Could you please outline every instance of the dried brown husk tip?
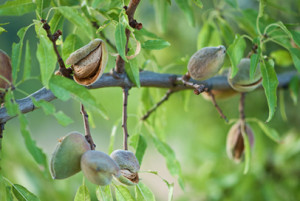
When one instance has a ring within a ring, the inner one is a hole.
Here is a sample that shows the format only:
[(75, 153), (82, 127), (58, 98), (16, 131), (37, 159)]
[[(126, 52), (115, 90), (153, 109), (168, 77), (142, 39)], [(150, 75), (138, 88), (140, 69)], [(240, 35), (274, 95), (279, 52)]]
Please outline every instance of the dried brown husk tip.
[(71, 65), (72, 68), (74, 73), (74, 80), (78, 83), (85, 86), (88, 86), (92, 84), (98, 80), (102, 75), (107, 64), (108, 59), (108, 55), (107, 48), (104, 42), (100, 39), (94, 39), (88, 44), (79, 49), (72, 53), (66, 61), (66, 64)]

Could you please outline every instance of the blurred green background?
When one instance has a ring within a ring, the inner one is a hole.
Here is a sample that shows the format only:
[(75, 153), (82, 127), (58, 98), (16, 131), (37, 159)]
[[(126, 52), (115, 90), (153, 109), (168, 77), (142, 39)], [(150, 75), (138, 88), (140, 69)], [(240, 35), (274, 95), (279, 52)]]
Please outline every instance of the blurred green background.
[[(166, 167), (164, 159), (157, 151), (149, 139), (148, 145), (141, 169), (142, 171), (151, 170), (158, 171), (159, 175), (168, 181), (175, 184), (174, 195), (174, 200), (182, 201), (217, 200), (249, 200), (295, 201), (300, 199), (300, 113), (299, 102), (295, 106), (290, 97), (288, 89), (283, 91), (287, 116), (287, 121), (283, 120), (278, 107), (275, 117), (268, 125), (277, 130), (282, 138), (282, 142), (277, 144), (266, 137), (256, 124), (251, 125), (255, 133), (255, 144), (252, 151), (251, 167), (248, 174), (243, 174), (244, 163), (236, 164), (227, 158), (225, 146), (227, 133), (230, 127), (219, 116), (212, 103), (199, 96), (194, 95), (192, 91), (184, 91), (176, 93), (153, 114), (150, 120), (154, 125), (158, 134), (171, 146), (180, 162), (183, 176), (186, 186), (185, 191), (181, 190), (176, 179), (170, 175)], [(60, 200), (73, 200), (75, 194), (83, 179), (82, 172), (65, 180), (54, 180), (44, 177), (42, 173), (26, 149), (20, 133), (17, 118), (6, 122), (3, 141), (2, 160), (3, 175), (14, 183), (21, 184), (40, 197), (41, 201)], [(170, 42), (171, 46), (162, 50), (152, 51), (158, 61), (147, 65), (146, 69), (163, 72), (183, 74), (186, 70), (186, 66), (175, 64), (179, 57), (188, 58), (197, 50), (197, 36), (202, 26), (205, 13), (218, 6), (219, 1), (203, 1), (204, 9), (194, 8), (196, 23), (195, 27), (188, 26), (184, 15), (173, 2), (170, 10), (166, 32), (161, 32), (154, 19), (156, 14), (151, 1), (142, 0), (136, 12), (135, 17), (144, 27)], [(29, 121), (29, 125), (32, 136), (47, 155), (49, 160), (55, 148), (59, 138), (74, 130), (84, 133), (82, 118), (79, 111), (79, 103), (75, 101), (63, 102), (59, 100), (53, 100), (54, 105), (72, 118), (74, 123), (66, 127), (60, 126), (52, 116), (46, 116), (42, 110), (37, 110), (26, 115)], [(107, 111), (110, 120), (105, 120), (96, 114), (93, 115), (95, 126), (91, 131), (98, 150), (107, 152), (113, 126), (117, 124), (118, 128), (116, 136), (115, 149), (122, 148), (122, 133), (120, 120), (122, 113), (122, 90), (118, 87), (92, 90), (93, 95), (100, 101)], [(142, 106), (141, 99), (142, 94), (150, 94), (149, 100), (152, 104), (160, 99), (167, 90), (161, 89), (154, 89), (134, 88), (130, 90), (128, 109), (129, 117), (128, 125), (130, 134), (135, 134), (140, 117), (147, 110)], [(20, 28), (29, 24), (36, 18), (34, 13), (18, 17), (0, 17), (0, 23), (10, 22), (3, 27), (8, 31), (0, 35), (0, 48), (10, 55), (12, 43), (18, 41), (17, 32)], [(274, 5), (266, 8), (268, 14), (278, 20), (288, 23), (299, 23), (300, 17), (300, 1), (271, 1)], [(263, 90), (258, 90), (247, 95), (246, 102), (246, 116), (258, 118), (263, 121), (267, 120), (268, 108)], [(167, 200), (168, 194), (168, 189), (164, 182), (157, 176), (147, 173), (140, 173), (141, 180), (155, 193), (157, 200)], [(238, 106), (239, 96), (218, 102), (229, 119), (238, 119)], [(30, 80), (18, 86), (29, 94), (42, 87), (39, 80)], [(32, 27), (24, 38), (30, 42), (32, 54), (35, 55), (38, 40)], [(258, 1), (239, 1), (240, 9), (258, 9)], [(32, 74), (38, 77), (39, 71), (38, 63), (35, 56), (32, 56)], [(69, 25), (65, 22), (63, 33), (63, 39), (72, 31)], [(94, 201), (96, 199), (93, 185), (86, 181)], [(114, 42), (113, 30), (108, 29), (105, 34)], [(114, 67), (114, 58), (110, 56), (110, 62), (105, 72)], [(291, 66), (283, 68), (276, 65), (276, 72), (293, 69)], [(275, 45), (269, 45), (268, 52), (280, 49)], [(24, 98), (23, 94), (15, 92), (17, 98)], [(240, 31), (233, 23), (232, 28), (236, 31)], [(142, 132), (149, 132), (143, 128)]]

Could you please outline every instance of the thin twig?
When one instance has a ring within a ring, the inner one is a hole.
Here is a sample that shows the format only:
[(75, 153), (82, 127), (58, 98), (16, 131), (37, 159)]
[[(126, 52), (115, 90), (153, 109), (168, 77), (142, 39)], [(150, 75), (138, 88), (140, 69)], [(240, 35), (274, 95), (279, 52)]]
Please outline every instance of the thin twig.
[(62, 57), (61, 57), (56, 45), (56, 42), (60, 35), (62, 35), (62, 34), (61, 30), (57, 30), (54, 34), (51, 33), (50, 26), (47, 22), (47, 21), (42, 19), (41, 21), (43, 24), (43, 29), (47, 32), (47, 36), (50, 40), (52, 42), (55, 53), (56, 53), (57, 59), (59, 66), (59, 70), (61, 74), (65, 77), (70, 78), (72, 78), (71, 73), (72, 75), (72, 69), (70, 68), (66, 68), (63, 60)]
[(222, 118), (228, 123), (228, 121), (227, 117), (226, 117), (217, 103), (214, 95), (211, 90), (206, 91), (208, 92), (211, 98), (212, 102), (214, 106), (217, 110), (219, 114), (221, 117)]
[(88, 115), (84, 108), (84, 106), (81, 102), (81, 110), (80, 110), (82, 115), (84, 124), (85, 132), (85, 137), (88, 142), (89, 142), (91, 149), (91, 150), (95, 150), (96, 145), (95, 144), (91, 135), (90, 130), (88, 119)]
[(123, 146), (124, 150), (128, 150), (128, 144), (127, 140), (129, 136), (127, 128), (127, 110), (128, 98), (129, 92), (128, 94), (129, 88), (124, 87), (126, 88), (123, 88), (123, 109), (122, 120), (123, 136)]
[(157, 102), (149, 111), (148, 109), (147, 113), (140, 119), (144, 121), (145, 120), (157, 109), (160, 105), (166, 101), (167, 101), (171, 94), (174, 94), (172, 93), (176, 92), (171, 89), (170, 88), (159, 102)]
[[(142, 29), (142, 24), (137, 22), (134, 18), (134, 14), (138, 5), (139, 5), (140, 1), (141, 0), (130, 0), (128, 7), (124, 5), (124, 9), (126, 9), (126, 13), (128, 17), (128, 21), (130, 26), (134, 28), (139, 30)], [(119, 54), (116, 59), (116, 62), (115, 71), (120, 74), (124, 73), (125, 69), (125, 62)], [(131, 33), (127, 28), (125, 31), (126, 36), (126, 40), (125, 53), (126, 55), (128, 52), (128, 45), (130, 34)]]
[(207, 86), (206, 88), (204, 84), (199, 84), (188, 81), (191, 78), (187, 75), (182, 76), (184, 77), (179, 77), (178, 76), (177, 81), (181, 81), (185, 86), (189, 86), (194, 88), (194, 94), (198, 95), (203, 92), (207, 90)]
[(245, 110), (244, 112), (245, 106), (245, 95), (246, 95), (245, 93), (241, 93), (240, 101), (239, 106), (240, 120), (245, 121)]

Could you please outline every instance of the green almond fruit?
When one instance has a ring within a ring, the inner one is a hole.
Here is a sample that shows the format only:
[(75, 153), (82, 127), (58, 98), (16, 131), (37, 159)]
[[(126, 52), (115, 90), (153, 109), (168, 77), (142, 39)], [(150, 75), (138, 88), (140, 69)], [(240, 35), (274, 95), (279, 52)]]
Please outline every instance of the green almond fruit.
[(89, 150), (82, 155), (81, 160), (81, 168), (83, 173), (88, 180), (93, 183), (102, 186), (110, 184), (112, 179), (112, 176), (119, 177), (120, 177), (120, 168), (112, 158), (104, 152), (92, 150)]
[(63, 179), (71, 176), (75, 174), (81, 170), (80, 165), (81, 156), (87, 151), (90, 150), (90, 144), (88, 143), (83, 135), (77, 132), (72, 132), (67, 135), (61, 139), (54, 152), (51, 159), (51, 173), (53, 178), (56, 179)]

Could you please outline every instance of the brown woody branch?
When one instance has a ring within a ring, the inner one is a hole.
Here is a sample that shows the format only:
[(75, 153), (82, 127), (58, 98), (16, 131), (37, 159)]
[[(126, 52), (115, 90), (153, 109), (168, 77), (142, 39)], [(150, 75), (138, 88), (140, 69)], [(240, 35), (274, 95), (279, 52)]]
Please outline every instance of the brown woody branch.
[(124, 150), (128, 150), (128, 140), (127, 140), (129, 136), (127, 128), (127, 106), (128, 102), (129, 88), (125, 87), (123, 89), (123, 105), (122, 120), (123, 136), (123, 146)]
[(227, 122), (228, 122), (228, 120), (226, 116), (224, 114), (222, 110), (217, 103), (214, 95), (211, 91), (210, 89), (208, 92), (211, 98), (212, 102), (214, 106), (217, 110), (219, 114), (221, 117), (222, 118)]
[(47, 36), (50, 40), (52, 42), (55, 53), (56, 53), (57, 59), (59, 66), (59, 70), (61, 74), (65, 77), (70, 78), (72, 78), (71, 73), (72, 75), (72, 69), (70, 68), (66, 68), (63, 60), (62, 57), (61, 57), (56, 45), (56, 42), (60, 35), (62, 35), (62, 34), (61, 30), (57, 30), (54, 34), (51, 33), (50, 26), (47, 22), (47, 21), (42, 19), (41, 21), (43, 24), (43, 29), (47, 32)]
[(88, 119), (88, 115), (86, 111), (85, 110), (84, 106), (81, 102), (80, 109), (83, 119), (85, 131), (85, 137), (89, 144), (90, 144), (91, 150), (95, 150), (96, 145), (95, 144), (91, 135)]
[[(176, 77), (180, 79), (181, 75), (167, 74), (156, 73), (148, 71), (144, 71), (140, 73), (140, 79), (141, 87), (146, 87), (165, 88), (169, 89), (178, 90), (195, 89), (190, 86), (186, 86), (179, 82), (174, 85), (174, 81), (169, 78)], [(35, 98), (37, 101), (44, 100), (50, 102), (56, 98), (51, 91), (44, 88), (40, 89), (29, 96), (25, 98), (17, 100), (16, 101), (19, 106), (19, 108), (22, 113), (27, 113), (37, 109), (32, 102), (31, 98)], [(121, 79), (116, 79), (108, 73), (106, 73), (96, 82), (88, 88), (91, 89), (103, 88), (112, 87), (136, 87), (128, 78), (127, 76), (122, 76)], [(203, 84), (209, 89), (223, 90), (227, 90), (231, 88), (228, 83), (226, 76), (216, 76), (204, 81), (196, 81), (192, 80), (192, 83)], [(286, 88), (291, 80), (298, 73), (295, 71), (290, 71), (284, 73), (278, 74), (279, 88)], [(0, 123), (4, 123), (16, 116), (9, 116), (6, 111), (5, 106), (0, 109)]]

